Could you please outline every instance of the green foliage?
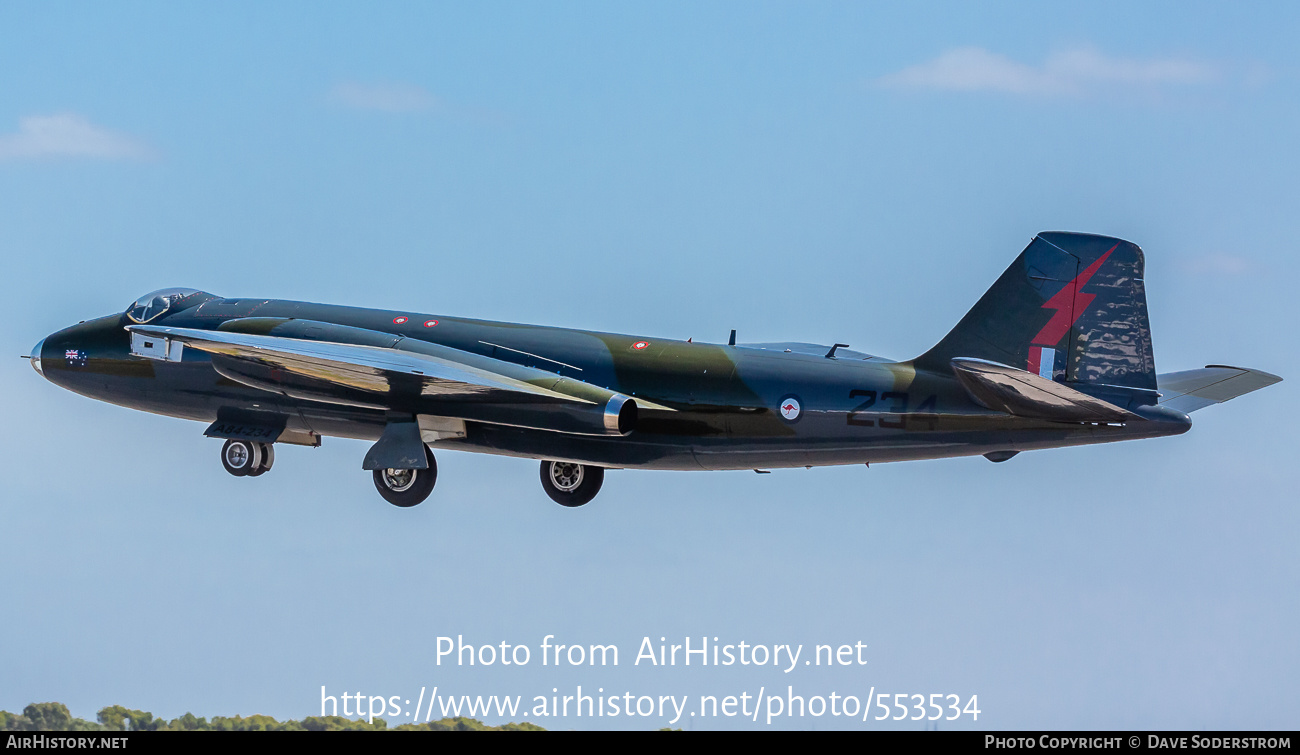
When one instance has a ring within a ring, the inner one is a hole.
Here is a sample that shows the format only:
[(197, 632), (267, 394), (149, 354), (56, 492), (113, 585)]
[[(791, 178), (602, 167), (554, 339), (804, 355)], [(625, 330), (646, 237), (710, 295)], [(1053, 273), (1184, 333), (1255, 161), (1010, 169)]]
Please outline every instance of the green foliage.
[(202, 731), (208, 729), (208, 723), (205, 718), (197, 718), (191, 713), (188, 712), (179, 718), (173, 719), (169, 727), (170, 730), (191, 731)]
[(546, 731), (541, 727), (528, 722), (516, 723), (508, 723), (497, 726), (489, 726), (476, 719), (461, 717), (455, 718), (446, 718), (436, 721), (417, 724), (407, 724), (396, 727), (395, 731)]
[(385, 729), (388, 723), (383, 719), (375, 719), (374, 724), (369, 724), (364, 720), (354, 720), (338, 716), (306, 717), (301, 723), (303, 729), (311, 731), (338, 731), (347, 730), (351, 731)]
[[(29, 704), (21, 715), (0, 710), (0, 731), (121, 731), (129, 719), (129, 730), (184, 731), (372, 731), (389, 729), (387, 721), (377, 717), (372, 723), (338, 716), (307, 717), (300, 721), (290, 720), (282, 722), (265, 715), (201, 718), (189, 713), (170, 721), (156, 717), (151, 713), (116, 705), (102, 708), (97, 715), (97, 723), (74, 718), (64, 704), (51, 702)], [(476, 719), (460, 717), (419, 724), (406, 724), (392, 729), (403, 731), (544, 731), (541, 727), (526, 722), (489, 726)]]
[(495, 730), (504, 731), (545, 731), (544, 728), (529, 722), (512, 722), (503, 724), (495, 728)]
[(99, 712), (96, 720), (107, 729), (116, 731), (125, 729), (124, 721), (129, 719), (129, 728), (136, 731), (153, 730), (166, 730), (167, 722), (163, 719), (155, 719), (152, 713), (136, 710), (128, 709), (123, 706), (116, 705), (103, 708)]
[(245, 718), (240, 716), (228, 717), (217, 716), (212, 718), (208, 729), (219, 731), (272, 731), (303, 730), (302, 725), (296, 721), (288, 721), (281, 723), (269, 716), (259, 714), (250, 716)]
[(70, 730), (73, 719), (67, 707), (63, 703), (48, 702), (28, 704), (22, 714), (30, 723), (32, 730), (42, 730), (63, 731)]
[(81, 719), (73, 718), (65, 705), (51, 702), (29, 704), (21, 715), (0, 710), (0, 731), (87, 731), (101, 729), (98, 724)]

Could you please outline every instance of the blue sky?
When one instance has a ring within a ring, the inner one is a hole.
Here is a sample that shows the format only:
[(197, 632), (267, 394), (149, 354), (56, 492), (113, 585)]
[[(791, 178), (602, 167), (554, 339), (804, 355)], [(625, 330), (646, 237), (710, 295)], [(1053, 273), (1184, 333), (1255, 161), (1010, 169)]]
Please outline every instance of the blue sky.
[[(4, 339), (14, 357), (57, 328), (121, 309), (145, 291), (180, 284), (224, 295), (292, 298), (678, 338), (839, 342), (901, 360), (923, 352), (948, 330), (1038, 230), (1078, 230), (1123, 236), (1143, 246), (1157, 366), (1163, 372), (1222, 362), (1268, 369), (1288, 382), (1195, 415), (1196, 428), (1180, 438), (1025, 454), (1001, 466), (974, 459), (755, 474), (612, 472), (594, 504), (568, 512), (544, 498), (534, 462), (443, 452), (435, 495), (411, 512), (384, 505), (359, 467), (366, 444), (330, 438), (320, 450), (283, 449), (273, 473), (253, 481), (228, 477), (200, 425), (95, 403), (45, 383), (17, 358), (1, 365), (6, 470), (0, 489), (6, 607), (0, 627), (0, 710), (57, 699), (85, 718), (113, 703), (161, 713), (315, 715), (321, 686), (408, 697), (435, 683), (448, 693), (535, 695), (578, 685), (647, 694), (730, 694), (791, 685), (810, 694), (880, 691), (979, 694), (984, 728), (1295, 728), (1297, 607), (1294, 342), (1300, 69), (1294, 42), (1300, 11), (1290, 4), (872, 4), (744, 3), (692, 4), (114, 4), (7, 3), (0, 10), (0, 256)], [(771, 643), (868, 643), (870, 664), (853, 669), (648, 669), (629, 664), (643, 635)], [(479, 643), (616, 642), (625, 656), (618, 669), (452, 668), (435, 665), (434, 637), (460, 634)], [(539, 719), (548, 728), (659, 727), (661, 719)], [(773, 726), (882, 728), (885, 724), (805, 717)], [(739, 719), (694, 719), (693, 728), (762, 726)]]

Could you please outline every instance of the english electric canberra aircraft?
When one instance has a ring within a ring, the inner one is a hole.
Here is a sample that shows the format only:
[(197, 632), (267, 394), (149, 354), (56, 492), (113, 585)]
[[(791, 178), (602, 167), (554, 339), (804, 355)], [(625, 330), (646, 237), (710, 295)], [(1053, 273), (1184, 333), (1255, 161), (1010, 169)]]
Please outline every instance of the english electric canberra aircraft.
[(233, 476), (258, 476), (272, 468), (275, 443), (317, 446), (324, 435), (374, 440), (363, 462), (382, 497), (400, 507), (417, 505), (431, 493), (438, 472), (430, 446), (541, 459), (541, 483), (550, 497), (564, 506), (581, 506), (598, 494), (606, 469), (757, 469), (880, 462), (977, 455), (1002, 463), (1022, 451), (1181, 434), (1192, 426), (1188, 413), (1270, 385), (1281, 378), (1258, 370), (1217, 365), (1160, 375), (1155, 371), (1140, 247), (1118, 238), (1049, 231), (1038, 235), (967, 314), (937, 345), (912, 360), (898, 362), (847, 349), (845, 344), (763, 343), (724, 345), (491, 322), (445, 316), (255, 298), (224, 298), (185, 288), (145, 294), (124, 312), (84, 322), (45, 337), (30, 353), (32, 366), (49, 381), (82, 395), (146, 411), (209, 423), (204, 435), (225, 440), (220, 459)]

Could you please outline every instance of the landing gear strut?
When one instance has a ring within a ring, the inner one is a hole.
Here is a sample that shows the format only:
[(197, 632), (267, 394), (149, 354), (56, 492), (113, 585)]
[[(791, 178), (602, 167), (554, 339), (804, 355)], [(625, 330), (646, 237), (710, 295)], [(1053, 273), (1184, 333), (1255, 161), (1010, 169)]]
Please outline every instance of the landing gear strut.
[(428, 469), (377, 469), (373, 471), (374, 484), (382, 497), (390, 503), (399, 507), (412, 507), (424, 501), (433, 490), (437, 476), (437, 467), (432, 451), (425, 444), (424, 449), (428, 465)]
[(563, 506), (570, 507), (582, 506), (592, 500), (599, 491), (603, 482), (604, 468), (568, 462), (552, 461), (542, 461), (541, 466), (541, 480), (544, 489), (551, 499)]
[(274, 461), (274, 453), (273, 444), (242, 440), (230, 439), (224, 444), (221, 453), (221, 459), (226, 471), (235, 476), (258, 476), (270, 470)]

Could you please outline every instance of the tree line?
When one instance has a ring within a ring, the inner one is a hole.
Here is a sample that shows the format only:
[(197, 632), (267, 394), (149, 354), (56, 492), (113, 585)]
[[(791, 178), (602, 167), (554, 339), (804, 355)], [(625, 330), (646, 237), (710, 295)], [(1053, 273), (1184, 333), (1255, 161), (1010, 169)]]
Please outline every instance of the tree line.
[(28, 704), (20, 715), (0, 710), (0, 731), (9, 732), (32, 731), (120, 731), (125, 730), (178, 731), (320, 731), (353, 730), (438, 731), (543, 731), (542, 727), (526, 722), (489, 726), (476, 719), (460, 717), (418, 724), (404, 724), (390, 729), (384, 719), (376, 718), (373, 723), (336, 716), (315, 716), (297, 720), (278, 721), (270, 716), (262, 715), (202, 718), (189, 713), (170, 720), (156, 717), (150, 712), (131, 709), (118, 705), (101, 708), (94, 722), (73, 717), (65, 704), (54, 702)]

